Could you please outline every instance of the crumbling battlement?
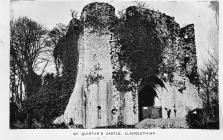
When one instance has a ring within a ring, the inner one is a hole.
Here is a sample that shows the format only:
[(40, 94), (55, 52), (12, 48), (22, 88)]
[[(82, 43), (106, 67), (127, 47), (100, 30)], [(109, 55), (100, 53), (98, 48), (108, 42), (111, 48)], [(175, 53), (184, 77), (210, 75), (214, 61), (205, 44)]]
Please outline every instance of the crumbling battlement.
[(80, 18), (85, 28), (89, 27), (94, 29), (93, 30), (95, 31), (104, 29), (110, 26), (111, 26), (112, 22), (116, 19), (115, 12), (115, 8), (111, 5), (107, 3), (102, 3), (94, 2), (89, 4), (84, 7), (81, 13), (81, 17)]

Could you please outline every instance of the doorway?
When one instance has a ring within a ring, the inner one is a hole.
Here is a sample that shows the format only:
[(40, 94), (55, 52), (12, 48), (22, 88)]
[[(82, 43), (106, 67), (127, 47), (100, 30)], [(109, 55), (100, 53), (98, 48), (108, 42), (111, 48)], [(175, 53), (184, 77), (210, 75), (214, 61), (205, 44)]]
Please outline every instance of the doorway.
[(139, 92), (138, 96), (138, 100), (139, 116), (139, 121), (141, 121), (146, 118), (152, 118), (152, 112), (154, 104), (154, 100), (156, 96), (156, 92), (153, 87), (149, 85), (145, 85)]

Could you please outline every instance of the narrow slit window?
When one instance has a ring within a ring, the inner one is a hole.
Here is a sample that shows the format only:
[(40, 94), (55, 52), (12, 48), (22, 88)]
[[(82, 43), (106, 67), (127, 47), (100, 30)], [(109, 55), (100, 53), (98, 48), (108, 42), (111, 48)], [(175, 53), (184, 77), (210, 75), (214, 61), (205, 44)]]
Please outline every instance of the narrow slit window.
[(101, 106), (97, 106), (97, 109), (98, 119), (101, 119)]

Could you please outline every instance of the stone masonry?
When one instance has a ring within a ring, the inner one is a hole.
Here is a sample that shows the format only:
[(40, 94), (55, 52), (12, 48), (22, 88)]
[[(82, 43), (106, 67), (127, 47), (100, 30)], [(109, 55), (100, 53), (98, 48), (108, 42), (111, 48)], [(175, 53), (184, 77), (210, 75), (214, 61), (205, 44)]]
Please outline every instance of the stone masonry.
[[(124, 124), (133, 125), (138, 122), (138, 110), (136, 106), (136, 112), (133, 111), (134, 104), (138, 105), (137, 100), (133, 102), (133, 97), (131, 92), (125, 93), (122, 97), (113, 84), (112, 71), (111, 55), (110, 53), (112, 45), (114, 45), (111, 41), (113, 34), (109, 29), (113, 20), (117, 18), (115, 14), (115, 8), (107, 3), (99, 3), (95, 2), (84, 7), (81, 16), (81, 23), (83, 27), (83, 31), (79, 37), (78, 43), (79, 59), (77, 77), (75, 86), (64, 114), (64, 118), (67, 124), (70, 118), (72, 118), (75, 124), (80, 124), (84, 126), (84, 128), (93, 128), (103, 126), (116, 125), (122, 119)], [(156, 91), (159, 97), (156, 97), (154, 106), (158, 106), (162, 107), (162, 117), (166, 118), (167, 116), (164, 108), (170, 108), (172, 111), (171, 117), (174, 117), (173, 112), (173, 105), (175, 105), (177, 112), (177, 117), (185, 117), (187, 110), (202, 106), (196, 93), (198, 92), (196, 85), (191, 82), (191, 78), (188, 78), (188, 74), (192, 74), (192, 71), (196, 71), (196, 49), (195, 42), (187, 42), (181, 38), (192, 36), (189, 36), (195, 33), (186, 31), (187, 28), (194, 29), (194, 26), (184, 27), (181, 31), (181, 36), (177, 37), (184, 43), (184, 48), (187, 46), (192, 47), (191, 52), (186, 53), (192, 57), (185, 63), (187, 70), (183, 70), (183, 68), (173, 74), (173, 82), (164, 82), (166, 87), (166, 88), (157, 87)], [(175, 62), (179, 64), (185, 55), (182, 54), (179, 61)], [(185, 73), (179, 72), (180, 70), (185, 71)], [(183, 48), (181, 48), (181, 52), (184, 52)], [(121, 112), (121, 108), (124, 110)]]

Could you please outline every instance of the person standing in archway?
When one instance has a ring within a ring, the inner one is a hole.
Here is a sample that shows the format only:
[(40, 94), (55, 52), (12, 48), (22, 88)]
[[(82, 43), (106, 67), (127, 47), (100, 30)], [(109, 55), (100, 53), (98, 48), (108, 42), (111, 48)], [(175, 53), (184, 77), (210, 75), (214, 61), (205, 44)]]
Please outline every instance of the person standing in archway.
[(176, 118), (176, 110), (177, 112), (175, 105), (173, 106), (174, 108), (174, 114)]
[(171, 110), (166, 108), (165, 109), (167, 112), (167, 118), (170, 118)]
[(168, 118), (170, 118), (171, 110), (169, 108), (167, 112)]

